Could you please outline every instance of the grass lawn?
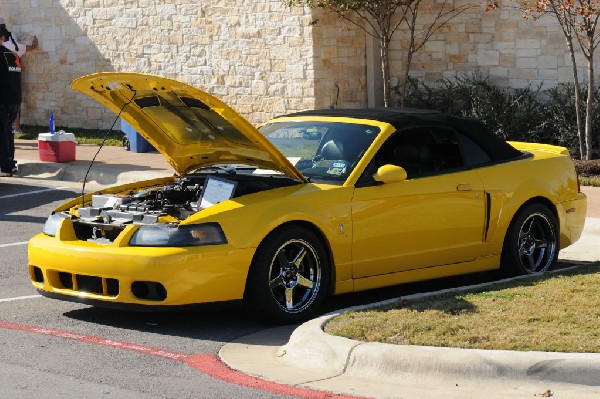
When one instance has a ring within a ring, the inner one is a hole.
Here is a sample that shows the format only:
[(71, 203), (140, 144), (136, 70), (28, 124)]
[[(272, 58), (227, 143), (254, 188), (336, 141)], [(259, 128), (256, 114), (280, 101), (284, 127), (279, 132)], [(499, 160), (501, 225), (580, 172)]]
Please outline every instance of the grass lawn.
[[(124, 134), (118, 126), (107, 135), (108, 130), (82, 129), (74, 129), (57, 126), (55, 131), (63, 130), (70, 133), (74, 133), (76, 139), (79, 144), (91, 144), (100, 145), (106, 136), (105, 146), (122, 146)], [(36, 126), (22, 125), (21, 129), (23, 133), (15, 135), (15, 138), (33, 140), (37, 140), (39, 133), (45, 133), (49, 132), (48, 126)]]
[(592, 264), (554, 273), (500, 283), (471, 291), (445, 294), (412, 300), (400, 299), (398, 303), (382, 308), (346, 313), (335, 317), (324, 327), (327, 333), (357, 340), (383, 343), (489, 349), (533, 351), (587, 352), (600, 353), (600, 261)]

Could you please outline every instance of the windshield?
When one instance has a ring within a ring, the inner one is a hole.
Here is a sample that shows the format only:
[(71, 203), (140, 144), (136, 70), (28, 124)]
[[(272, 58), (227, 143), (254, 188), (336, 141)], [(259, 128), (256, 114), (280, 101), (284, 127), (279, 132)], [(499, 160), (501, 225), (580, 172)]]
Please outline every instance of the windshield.
[(369, 125), (335, 122), (299, 121), (270, 123), (259, 129), (273, 144), (277, 149), (289, 159), (304, 176), (314, 181), (322, 180), (339, 184), (343, 183), (353, 170), (380, 131), (378, 127)]

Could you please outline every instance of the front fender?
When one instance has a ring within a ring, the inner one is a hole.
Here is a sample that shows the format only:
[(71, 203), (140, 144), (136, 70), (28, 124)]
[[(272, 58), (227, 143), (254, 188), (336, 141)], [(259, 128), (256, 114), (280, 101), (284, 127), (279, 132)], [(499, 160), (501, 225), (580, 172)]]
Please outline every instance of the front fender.
[(352, 232), (351, 203), (353, 187), (308, 184), (266, 191), (222, 202), (196, 214), (185, 221), (185, 224), (215, 222), (220, 224), (230, 245), (240, 249), (257, 248), (267, 235), (282, 225), (292, 222), (309, 223), (319, 230), (328, 242), (324, 243), (329, 247), (336, 270), (336, 280), (351, 278), (351, 250)]

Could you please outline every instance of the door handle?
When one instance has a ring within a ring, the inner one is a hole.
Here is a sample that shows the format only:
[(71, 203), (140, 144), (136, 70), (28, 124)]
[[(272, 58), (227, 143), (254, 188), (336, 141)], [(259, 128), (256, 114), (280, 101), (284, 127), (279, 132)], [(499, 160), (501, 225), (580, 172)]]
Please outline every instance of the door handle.
[(471, 191), (472, 189), (472, 188), (471, 184), (467, 184), (469, 183), (465, 184), (458, 184), (456, 189), (458, 190), (456, 191)]

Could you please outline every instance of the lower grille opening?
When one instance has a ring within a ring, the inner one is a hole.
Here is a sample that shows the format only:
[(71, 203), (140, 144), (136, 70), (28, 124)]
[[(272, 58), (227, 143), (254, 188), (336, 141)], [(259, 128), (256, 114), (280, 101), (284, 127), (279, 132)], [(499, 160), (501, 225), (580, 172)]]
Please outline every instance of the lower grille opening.
[(38, 283), (42, 283), (44, 282), (44, 278), (42, 270), (39, 267), (33, 266), (32, 269), (33, 280)]
[(167, 296), (167, 292), (164, 286), (157, 282), (138, 281), (131, 284), (131, 288), (132, 294), (139, 299), (160, 301), (164, 301)]
[[(72, 290), (78, 292), (92, 293), (99, 295), (114, 297), (118, 296), (119, 292), (119, 283), (118, 279), (93, 276), (73, 274), (66, 272), (56, 272), (50, 271), (48, 276), (57, 276), (58, 280), (49, 277), (49, 281), (53, 283), (58, 288)], [(36, 278), (36, 269), (34, 266), (34, 278)], [(43, 282), (43, 275), (41, 275), (41, 269), (39, 272)]]
[(62, 285), (62, 288), (71, 289), (73, 289), (72, 273), (60, 272), (58, 272), (58, 274), (59, 280)]
[(78, 290), (81, 291), (90, 293), (103, 294), (102, 283), (102, 279), (99, 277), (77, 275), (76, 278)]

